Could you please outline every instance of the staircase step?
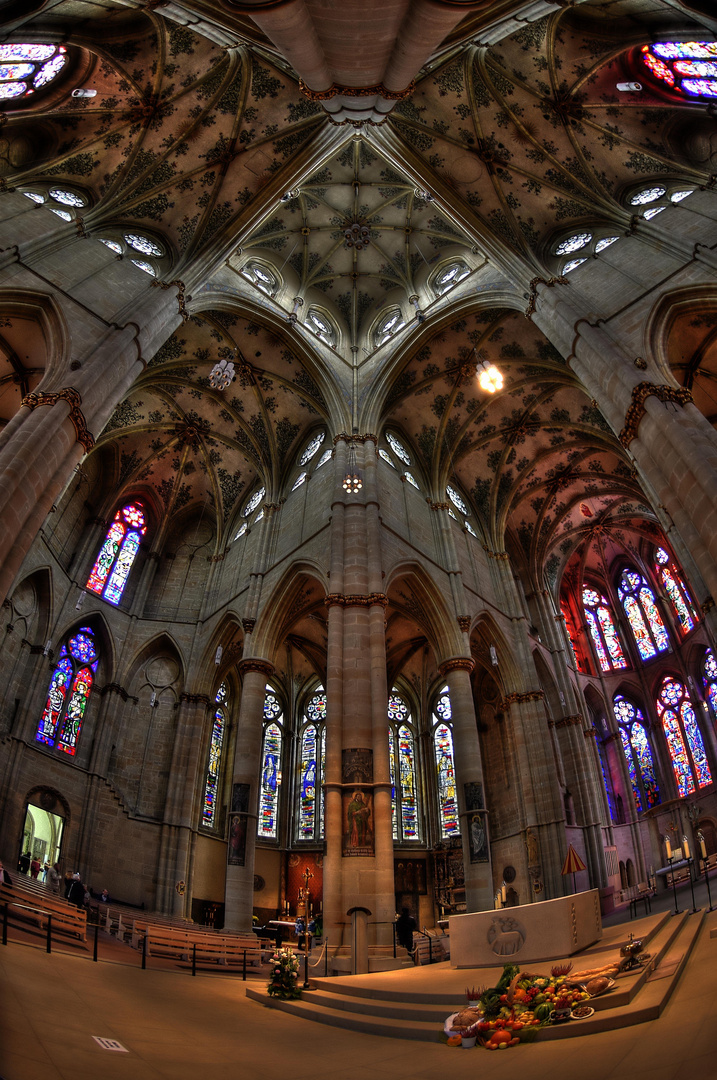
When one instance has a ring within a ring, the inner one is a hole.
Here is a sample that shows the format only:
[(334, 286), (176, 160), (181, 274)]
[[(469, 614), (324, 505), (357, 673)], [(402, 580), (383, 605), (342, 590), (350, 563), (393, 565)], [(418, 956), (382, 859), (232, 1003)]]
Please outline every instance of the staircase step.
[[(464, 991), (435, 993), (416, 989), (410, 978), (400, 987), (393, 977), (389, 986), (381, 986), (381, 976), (371, 976), (367, 984), (362, 985), (360, 976), (311, 979), (312, 988), (297, 1001), (284, 1001), (269, 997), (267, 991), (246, 987), (247, 996), (260, 1003), (313, 1021), (360, 1032), (433, 1042), (440, 1041), (446, 1017), (465, 1005)], [(596, 1014), (585, 1020), (541, 1029), (537, 1037), (542, 1041), (572, 1037), (645, 1022), (659, 1016), (670, 997), (701, 927), (703, 914), (698, 919), (682, 913), (674, 918), (667, 915), (649, 920), (648, 933), (636, 934), (644, 941), (649, 940), (650, 964), (623, 975), (609, 994), (590, 1000)], [(483, 985), (494, 985), (502, 971), (502, 967), (493, 969), (477, 969), (473, 972)], [(675, 967), (665, 978), (653, 978), (660, 965)], [(443, 983), (450, 968), (446, 963), (432, 966), (431, 971), (441, 970)], [(581, 953), (581, 966), (589, 967), (590, 955)], [(430, 985), (430, 973), (424, 970), (421, 975), (425, 985)], [(460, 984), (465, 982), (465, 970), (455, 975)]]

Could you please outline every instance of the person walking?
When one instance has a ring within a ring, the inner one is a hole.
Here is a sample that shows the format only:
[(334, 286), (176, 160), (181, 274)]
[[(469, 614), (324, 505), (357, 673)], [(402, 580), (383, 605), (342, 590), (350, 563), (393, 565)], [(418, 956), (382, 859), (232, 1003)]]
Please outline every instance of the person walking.
[(61, 878), (59, 871), (59, 864), (56, 864), (49, 866), (46, 876), (46, 883), (52, 892), (59, 895)]

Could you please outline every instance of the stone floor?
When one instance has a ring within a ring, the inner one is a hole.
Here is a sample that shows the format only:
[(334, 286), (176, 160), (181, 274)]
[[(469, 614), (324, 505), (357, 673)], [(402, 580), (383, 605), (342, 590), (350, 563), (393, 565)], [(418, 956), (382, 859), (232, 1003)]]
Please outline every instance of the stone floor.
[[(685, 1080), (717, 1078), (717, 938), (710, 938), (710, 929), (717, 929), (717, 911), (708, 913), (682, 979), (661, 1017), (647, 1024), (559, 1042), (525, 1045), (491, 1055), (478, 1048), (470, 1050), (355, 1033), (312, 1023), (269, 1010), (245, 997), (245, 985), (238, 976), (197, 975), (158, 966), (142, 972), (135, 953), (107, 941), (100, 945), (101, 964), (91, 963), (91, 952), (68, 949), (47, 954), (42, 941), (29, 934), (12, 936), (7, 947), (0, 946), (0, 1080), (75, 1080), (102, 1075), (103, 1080), (198, 1080), (241, 1080), (248, 1076), (271, 1080), (430, 1080), (443, 1075), (460, 1080), (480, 1074), (481, 1079), (529, 1080)], [(102, 1049), (92, 1037), (119, 1040), (127, 1053)], [(663, 896), (653, 904), (653, 910), (669, 910), (672, 896)], [(689, 888), (679, 892), (680, 907), (691, 907)], [(705, 906), (704, 884), (696, 889), (697, 903)], [(623, 912), (608, 922), (627, 917)]]

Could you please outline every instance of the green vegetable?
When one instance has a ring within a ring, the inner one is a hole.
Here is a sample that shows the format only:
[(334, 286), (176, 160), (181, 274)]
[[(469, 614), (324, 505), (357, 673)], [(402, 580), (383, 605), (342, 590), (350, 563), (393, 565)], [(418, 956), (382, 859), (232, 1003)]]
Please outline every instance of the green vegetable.
[(504, 967), (503, 973), (495, 989), (500, 993), (505, 992), (508, 988), (512, 980), (519, 972), (520, 968), (516, 965), (510, 964), (506, 964)]
[(533, 1011), (535, 1018), (542, 1022), (548, 1020), (553, 1010), (553, 1006), (547, 1003), (543, 1003), (538, 1005)]

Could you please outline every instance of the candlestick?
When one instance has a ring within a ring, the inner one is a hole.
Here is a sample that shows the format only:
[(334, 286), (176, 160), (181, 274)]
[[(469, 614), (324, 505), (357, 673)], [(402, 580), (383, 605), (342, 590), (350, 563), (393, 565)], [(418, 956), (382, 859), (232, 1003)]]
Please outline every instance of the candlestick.
[(667, 860), (670, 860), (672, 856), (672, 849), (670, 840), (669, 836), (665, 836), (664, 840), (665, 844)]
[(507, 895), (507, 891), (505, 882), (503, 882), (501, 888), (501, 900), (504, 905), (506, 903)]
[(706, 859), (706, 847), (703, 835), (701, 834), (702, 833), (698, 834), (700, 850), (702, 859)]
[(690, 857), (690, 849), (688, 839), (686, 835), (683, 835), (683, 852), (684, 858), (689, 859)]

